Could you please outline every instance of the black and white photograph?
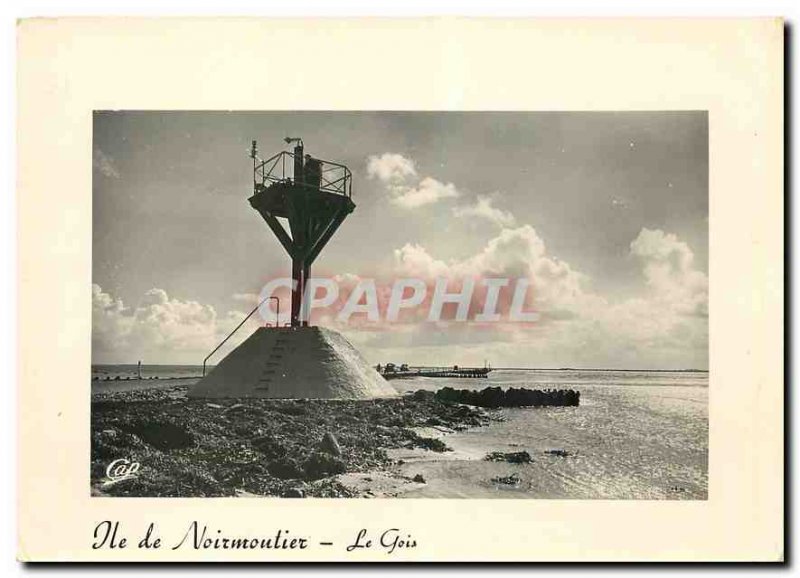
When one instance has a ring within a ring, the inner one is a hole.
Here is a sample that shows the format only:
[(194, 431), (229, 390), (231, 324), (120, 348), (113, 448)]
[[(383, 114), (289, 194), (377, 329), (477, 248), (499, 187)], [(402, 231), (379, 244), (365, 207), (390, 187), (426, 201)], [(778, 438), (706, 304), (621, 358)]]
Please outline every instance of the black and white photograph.
[(557, 499), (564, 500), (708, 500), (709, 473), (709, 116), (706, 110), (658, 111), (179, 111), (95, 110), (92, 115), (91, 404), (90, 494), (94, 498), (136, 497)]
[(24, 18), (17, 22), (16, 207), (2, 214), (16, 220), (16, 330), (17, 386), (13, 400), (16, 453), (16, 558), (22, 562), (189, 563), (308, 564), (786, 562), (788, 553), (786, 302), (787, 214), (784, 113), (787, 23), (776, 17), (720, 18), (529, 18), (517, 14), (392, 17), (310, 16)]

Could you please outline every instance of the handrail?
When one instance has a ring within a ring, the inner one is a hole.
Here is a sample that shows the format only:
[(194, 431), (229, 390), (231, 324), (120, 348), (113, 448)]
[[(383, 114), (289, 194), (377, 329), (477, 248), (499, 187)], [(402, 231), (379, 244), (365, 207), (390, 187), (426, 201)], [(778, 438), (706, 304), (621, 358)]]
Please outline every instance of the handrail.
[(216, 348), (209, 353), (203, 361), (203, 378), (206, 373), (206, 365), (209, 358), (224, 345), (227, 341), (239, 328), (243, 326), (246, 321), (260, 308), (263, 303), (270, 299), (275, 299), (277, 302), (277, 312), (276, 327), (280, 321), (280, 299), (276, 296), (268, 296), (263, 299), (225, 338), (223, 341), (218, 344)]
[[(254, 184), (264, 185), (268, 182), (291, 182), (294, 174), (293, 169), (294, 156), (292, 152), (282, 151), (264, 160), (254, 156)], [(315, 159), (321, 164), (320, 181), (319, 187), (313, 187), (322, 191), (345, 196), (352, 198), (352, 173), (349, 168), (342, 164), (322, 159)], [(288, 171), (286, 161), (287, 157), (292, 163)], [(308, 186), (299, 181), (296, 185)]]

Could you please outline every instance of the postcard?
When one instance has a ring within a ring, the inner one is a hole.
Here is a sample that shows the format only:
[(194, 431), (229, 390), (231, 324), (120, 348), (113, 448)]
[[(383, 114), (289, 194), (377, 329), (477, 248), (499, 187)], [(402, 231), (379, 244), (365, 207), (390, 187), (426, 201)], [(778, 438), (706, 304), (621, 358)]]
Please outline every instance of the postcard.
[(436, 562), (483, 561), (781, 561), (783, 557), (783, 31), (781, 20), (627, 20), (371, 19), (331, 20), (70, 18), (22, 21), (19, 27), (19, 163), (20, 315), (18, 558), (25, 561)]

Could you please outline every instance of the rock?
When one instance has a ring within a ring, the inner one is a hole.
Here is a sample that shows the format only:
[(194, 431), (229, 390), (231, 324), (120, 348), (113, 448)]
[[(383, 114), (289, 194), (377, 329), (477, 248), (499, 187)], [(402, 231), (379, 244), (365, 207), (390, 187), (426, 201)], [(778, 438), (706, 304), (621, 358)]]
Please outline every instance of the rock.
[(493, 482), (506, 485), (517, 485), (522, 481), (516, 473), (515, 473), (508, 476), (492, 478)]
[(420, 447), (435, 452), (442, 453), (448, 451), (452, 451), (445, 443), (438, 439), (426, 437), (417, 436), (410, 442), (412, 447)]
[(485, 460), (488, 461), (514, 463), (518, 464), (525, 463), (531, 463), (532, 459), (530, 455), (527, 451), (522, 451), (520, 452), (511, 452), (507, 453), (501, 452), (492, 452), (486, 455)]
[(346, 464), (339, 458), (326, 453), (314, 452), (306, 461), (303, 468), (307, 478), (312, 479), (317, 479), (342, 473), (346, 471)]
[[(119, 456), (140, 462), (148, 472), (109, 490), (109, 495), (142, 496), (228, 496), (244, 490), (254, 495), (281, 496), (287, 489), (301, 489), (304, 497), (361, 497), (363, 490), (344, 487), (335, 475), (347, 471), (372, 477), (374, 481), (362, 483), (380, 497), (385, 494), (373, 487), (380, 480), (373, 472), (405, 463), (411, 467), (402, 481), (417, 487), (422, 483), (411, 479), (418, 471), (408, 461), (390, 458), (386, 451), (392, 448), (412, 447), (447, 451), (439, 432), (426, 439), (414, 431), (433, 417), (432, 423), (441, 422), (437, 429), (466, 427), (470, 422), (481, 426), (502, 416), (467, 406), (441, 403), (426, 393), (420, 402), (411, 396), (377, 400), (312, 400), (300, 402), (286, 400), (206, 399), (186, 400), (187, 385), (174, 386), (162, 377), (164, 388), (92, 393), (92, 425), (91, 468), (92, 481), (99, 483), (105, 476), (104, 468)], [(343, 455), (337, 457), (335, 447), (324, 433), (332, 432)], [(509, 474), (500, 470), (486, 475), (486, 484), (492, 476)], [(525, 450), (501, 445), (504, 451)], [(545, 447), (536, 450), (541, 459), (551, 459), (541, 454)]]
[(268, 435), (253, 437), (250, 442), (253, 449), (264, 455), (269, 459), (281, 458), (287, 454), (287, 450), (284, 444), (280, 441)]
[(342, 450), (335, 436), (330, 432), (326, 432), (318, 446), (318, 450), (338, 457), (342, 456)]
[(547, 455), (551, 455), (561, 457), (567, 457), (572, 454), (568, 451), (561, 449), (548, 449), (543, 452)]
[(286, 415), (300, 416), (304, 416), (308, 414), (308, 410), (303, 403), (299, 403), (303, 400), (297, 400), (293, 403), (283, 404), (275, 408), (277, 411)]
[(122, 428), (131, 434), (135, 435), (147, 444), (152, 447), (162, 451), (177, 450), (192, 447), (195, 443), (194, 435), (184, 427), (171, 422), (163, 422), (143, 420), (138, 420)]
[(416, 474), (412, 479), (413, 482), (425, 484), (427, 482), (421, 474)]
[(298, 488), (289, 488), (282, 493), (280, 497), (289, 498), (304, 498), (305, 495), (303, 490)]
[(225, 413), (235, 412), (244, 410), (248, 407), (246, 405), (241, 403), (237, 403), (230, 406), (225, 410)]
[(457, 390), (448, 386), (437, 391), (435, 395), (436, 399), (449, 403), (458, 403), (491, 408), (503, 407), (550, 406), (580, 406), (580, 392), (573, 390), (535, 390), (524, 388), (511, 388), (504, 390), (499, 387), (488, 387), (480, 391), (470, 390)]
[(106, 474), (106, 464), (99, 462), (93, 462), (90, 467), (90, 474), (92, 479), (101, 479), (105, 478)]
[(268, 464), (267, 471), (273, 476), (280, 479), (297, 479), (302, 478), (304, 473), (297, 462), (289, 458), (281, 458)]

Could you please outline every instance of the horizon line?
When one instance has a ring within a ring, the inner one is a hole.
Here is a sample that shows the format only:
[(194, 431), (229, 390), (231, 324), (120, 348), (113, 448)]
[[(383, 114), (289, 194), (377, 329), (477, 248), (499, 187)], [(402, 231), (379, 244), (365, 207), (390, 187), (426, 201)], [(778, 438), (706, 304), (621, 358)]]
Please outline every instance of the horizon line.
[[(502, 367), (495, 367), (489, 366), (491, 370), (520, 371), (602, 371), (611, 372), (615, 371), (622, 372), (695, 372), (710, 373), (709, 369), (686, 368), (674, 369), (648, 369), (626, 368), (604, 368), (582, 367), (514, 367), (510, 366)], [(202, 367), (202, 364), (186, 363), (143, 363), (142, 366), (169, 366)], [(138, 363), (92, 363), (90, 367), (105, 366), (129, 366), (136, 367)], [(430, 368), (451, 367), (451, 365), (420, 365), (406, 364), (410, 367), (426, 369)], [(460, 368), (468, 369), (474, 366), (463, 366), (459, 365)], [(212, 367), (217, 364), (208, 364)]]

